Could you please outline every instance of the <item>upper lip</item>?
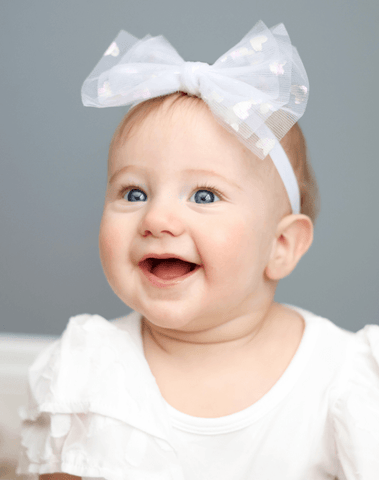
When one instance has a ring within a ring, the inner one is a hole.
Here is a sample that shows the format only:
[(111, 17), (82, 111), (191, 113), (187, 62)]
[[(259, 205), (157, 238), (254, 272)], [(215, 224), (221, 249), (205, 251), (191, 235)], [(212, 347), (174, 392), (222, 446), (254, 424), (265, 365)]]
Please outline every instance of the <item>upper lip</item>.
[(186, 262), (191, 263), (196, 263), (186, 259), (176, 254), (171, 253), (159, 254), (153, 253), (149, 253), (145, 255), (140, 259), (139, 264), (140, 264), (144, 261), (149, 258), (162, 259), (174, 258), (179, 259)]

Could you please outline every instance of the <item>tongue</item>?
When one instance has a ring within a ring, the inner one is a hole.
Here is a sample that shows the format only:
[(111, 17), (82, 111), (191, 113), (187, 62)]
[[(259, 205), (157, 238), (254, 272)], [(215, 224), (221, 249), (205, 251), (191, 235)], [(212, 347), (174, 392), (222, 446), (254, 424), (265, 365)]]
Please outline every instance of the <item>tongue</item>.
[(151, 271), (153, 274), (162, 279), (171, 279), (179, 277), (186, 274), (190, 271), (190, 267), (191, 267), (190, 263), (186, 262), (176, 259), (169, 259), (167, 260), (163, 260), (158, 263)]

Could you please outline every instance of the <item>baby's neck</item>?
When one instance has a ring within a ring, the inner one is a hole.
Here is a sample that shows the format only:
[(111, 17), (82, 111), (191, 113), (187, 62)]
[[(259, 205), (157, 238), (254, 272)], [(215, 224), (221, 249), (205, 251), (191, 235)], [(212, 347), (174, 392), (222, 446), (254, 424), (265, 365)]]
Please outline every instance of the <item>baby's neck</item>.
[[(278, 304), (271, 313), (270, 322), (265, 324), (250, 342), (245, 337), (212, 345), (182, 344), (182, 352), (171, 338), (163, 346), (169, 345), (170, 351), (165, 351), (152, 335), (148, 328), (144, 329), (144, 343), (145, 357), (164, 399), (177, 410), (192, 416), (214, 418), (232, 414), (243, 410), (262, 398), (275, 384), (283, 374), (292, 360), (301, 342), (305, 326), (305, 322), (299, 313)], [(163, 339), (159, 335), (158, 342)], [(175, 350), (171, 347), (175, 344)]]
[(145, 354), (146, 350), (160, 356), (176, 362), (187, 368), (194, 368), (208, 366), (217, 368), (225, 359), (242, 357), (246, 359), (246, 353), (258, 352), (278, 334), (278, 323), (283, 317), (293, 311), (282, 305), (274, 302), (268, 309), (231, 319), (216, 327), (192, 334), (188, 332), (181, 332), (157, 327), (145, 318), (142, 319), (142, 332)]

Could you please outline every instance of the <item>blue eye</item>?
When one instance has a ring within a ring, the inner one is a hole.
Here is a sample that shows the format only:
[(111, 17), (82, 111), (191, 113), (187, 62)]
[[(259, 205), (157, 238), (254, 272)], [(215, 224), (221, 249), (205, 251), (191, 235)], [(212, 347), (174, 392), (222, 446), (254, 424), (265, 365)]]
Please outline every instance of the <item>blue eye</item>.
[[(130, 190), (130, 191), (127, 195), (127, 201), (129, 201), (133, 202), (138, 201), (139, 198), (140, 200), (140, 195), (142, 190), (138, 188), (134, 188)], [(122, 197), (123, 196), (127, 193), (127, 190), (129, 190), (129, 188), (125, 187), (125, 189), (122, 193)], [(143, 195), (145, 195), (144, 193)]]
[[(196, 191), (191, 197), (195, 195), (195, 199), (200, 201), (195, 203), (203, 204), (216, 203), (211, 201), (221, 195), (216, 188), (210, 185), (198, 185), (195, 189)], [(146, 195), (141, 187), (137, 185), (127, 185), (120, 188), (120, 194), (123, 198), (126, 195), (125, 201), (129, 202), (138, 202), (139, 200), (146, 201)]]
[[(203, 186), (203, 187), (198, 186), (197, 188), (196, 186), (196, 191), (194, 194), (195, 198), (202, 201), (199, 203), (208, 203), (207, 200), (212, 199), (216, 196), (217, 197), (215, 189), (212, 187), (206, 188), (208, 187)], [(215, 202), (210, 202), (213, 203)]]

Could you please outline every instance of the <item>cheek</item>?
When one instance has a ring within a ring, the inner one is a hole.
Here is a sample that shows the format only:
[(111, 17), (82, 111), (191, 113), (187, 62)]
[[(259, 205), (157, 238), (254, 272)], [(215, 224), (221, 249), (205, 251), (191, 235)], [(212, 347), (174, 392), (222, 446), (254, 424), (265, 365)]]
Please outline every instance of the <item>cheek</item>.
[(227, 257), (229, 261), (242, 266), (246, 265), (246, 262), (249, 262), (250, 257), (253, 253), (254, 244), (253, 244), (252, 225), (245, 219), (241, 219), (235, 222), (232, 229), (228, 233), (228, 242), (229, 248)]
[(218, 222), (210, 223), (206, 228), (202, 229), (203, 235), (201, 243), (203, 247), (204, 263), (209, 259), (209, 267), (217, 266), (217, 268), (228, 269), (233, 265), (234, 267), (238, 264), (245, 264), (248, 251), (252, 249), (251, 245), (252, 237), (251, 230), (252, 228), (246, 219), (241, 216), (240, 218), (235, 218), (231, 221)]
[(231, 268), (242, 271), (249, 270), (256, 268), (258, 269), (265, 265), (267, 257), (267, 252), (270, 246), (270, 226), (266, 225), (264, 219), (258, 215), (255, 217), (247, 215), (242, 215), (226, 225), (220, 228), (212, 235), (213, 243), (209, 242), (208, 247), (213, 258), (218, 258), (217, 262), (220, 267), (228, 270)]
[(107, 218), (103, 217), (101, 222), (99, 234), (99, 249), (101, 261), (104, 267), (105, 266), (118, 260), (125, 249), (125, 245), (126, 241), (125, 234), (120, 227), (118, 223)]

